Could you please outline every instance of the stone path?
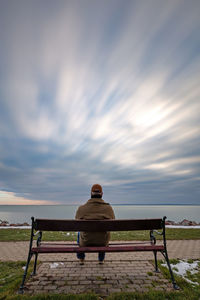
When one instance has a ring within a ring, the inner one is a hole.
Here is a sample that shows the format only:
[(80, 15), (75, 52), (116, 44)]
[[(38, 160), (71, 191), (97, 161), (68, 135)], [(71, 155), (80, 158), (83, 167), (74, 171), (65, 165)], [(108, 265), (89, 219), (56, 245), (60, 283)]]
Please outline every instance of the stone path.
[[(37, 271), (37, 275), (33, 277), (26, 282), (26, 288), (25, 293), (31, 294), (42, 293), (78, 293), (93, 292), (103, 296), (114, 292), (127, 291), (135, 291), (144, 292), (151, 288), (155, 290), (172, 290), (172, 284), (163, 277), (161, 273), (155, 273), (153, 263), (152, 265), (153, 253), (138, 252), (128, 253), (107, 253), (104, 265), (99, 265), (97, 259), (97, 253), (86, 255), (86, 261), (84, 266), (80, 266), (76, 258), (75, 254), (39, 254), (40, 264)], [(200, 240), (180, 240), (178, 241), (167, 241), (169, 258), (187, 258), (200, 259)], [(0, 261), (13, 261), (22, 260), (26, 261), (28, 252), (29, 242), (0, 242)], [(163, 259), (160, 253), (157, 259)]]
[(140, 292), (144, 292), (151, 288), (155, 290), (161, 290), (168, 291), (173, 290), (171, 283), (163, 277), (161, 273), (155, 273), (153, 264), (148, 261), (108, 261), (103, 264), (105, 265), (99, 265), (97, 261), (89, 261), (84, 264), (84, 266), (80, 266), (77, 261), (68, 261), (66, 262), (59, 262), (55, 263), (45, 262), (40, 265), (37, 275), (26, 283), (25, 293), (31, 294), (44, 293), (70, 293), (75, 294), (92, 292), (104, 296), (108, 295), (115, 292), (132, 292), (136, 291)]

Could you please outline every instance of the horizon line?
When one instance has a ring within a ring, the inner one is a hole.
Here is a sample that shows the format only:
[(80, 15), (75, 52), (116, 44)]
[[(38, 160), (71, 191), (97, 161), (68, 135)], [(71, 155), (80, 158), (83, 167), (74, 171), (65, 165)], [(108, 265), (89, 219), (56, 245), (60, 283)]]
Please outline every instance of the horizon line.
[[(196, 203), (191, 203), (193, 204), (187, 203), (153, 203), (148, 204), (146, 203), (112, 203), (108, 203), (115, 206), (120, 205), (125, 206), (134, 205), (143, 206), (162, 205), (179, 206), (200, 206), (200, 204)], [(82, 203), (70, 204), (58, 203), (60, 204), (0, 204), (0, 206), (73, 206), (82, 205)]]

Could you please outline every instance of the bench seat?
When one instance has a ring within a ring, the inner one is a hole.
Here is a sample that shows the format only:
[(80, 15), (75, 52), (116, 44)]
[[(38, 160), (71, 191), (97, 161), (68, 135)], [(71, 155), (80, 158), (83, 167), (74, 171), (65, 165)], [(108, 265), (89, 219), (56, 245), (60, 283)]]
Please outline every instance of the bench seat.
[(89, 247), (69, 246), (56, 246), (52, 245), (50, 246), (46, 245), (44, 246), (34, 247), (32, 248), (32, 252), (33, 254), (38, 253), (74, 253), (83, 252), (87, 253), (104, 252), (126, 252), (147, 251), (163, 251), (165, 246), (161, 245), (137, 245), (129, 246), (123, 245), (118, 246), (114, 245), (110, 245), (105, 247), (101, 247), (93, 246)]

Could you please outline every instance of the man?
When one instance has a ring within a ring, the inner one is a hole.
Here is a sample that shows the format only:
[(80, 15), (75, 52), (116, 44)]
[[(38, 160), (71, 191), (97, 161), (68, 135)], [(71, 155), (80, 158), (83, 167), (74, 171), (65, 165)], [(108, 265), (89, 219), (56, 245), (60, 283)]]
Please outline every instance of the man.
[[(107, 203), (102, 199), (103, 193), (102, 187), (98, 184), (94, 184), (91, 189), (91, 198), (83, 205), (78, 208), (75, 218), (78, 219), (92, 220), (111, 219), (115, 219), (114, 211), (113, 210), (109, 203)], [(107, 246), (109, 242), (110, 238), (110, 232), (79, 232), (78, 235), (78, 244), (81, 246)], [(80, 260), (80, 264), (84, 264), (85, 253), (82, 252), (77, 254), (78, 259)], [(99, 252), (98, 259), (100, 264), (103, 264), (105, 256), (105, 252)]]

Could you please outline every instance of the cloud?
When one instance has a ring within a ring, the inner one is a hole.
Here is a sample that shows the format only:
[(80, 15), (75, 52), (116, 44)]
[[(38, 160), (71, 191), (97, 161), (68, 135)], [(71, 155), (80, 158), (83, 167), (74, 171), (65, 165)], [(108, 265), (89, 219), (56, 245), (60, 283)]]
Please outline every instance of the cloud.
[(105, 186), (105, 195), (112, 201), (120, 202), (122, 198), (127, 202), (161, 203), (174, 201), (178, 203), (199, 203), (199, 148), (200, 124), (199, 79), (200, 63), (199, 48), (200, 44), (199, 33), (200, 26), (198, 1), (193, 1), (189, 4), (181, 1), (169, 1), (162, 4), (158, 1), (145, 2), (127, 1), (126, 5), (121, 1), (84, 1), (84, 3), (63, 1), (53, 2), (21, 1), (1, 1), (1, 31), (2, 51), (0, 57), (0, 63), (3, 67), (0, 73), (0, 102), (2, 109), (0, 113), (0, 136), (1, 140), (0, 153), (0, 189), (18, 199), (28, 199), (32, 201), (55, 201), (55, 203), (78, 203), (88, 196), (91, 184), (98, 182)]
[(54, 203), (50, 201), (41, 201), (35, 200), (33, 201), (25, 198), (23, 194), (23, 197), (17, 197), (14, 193), (10, 192), (0, 191), (0, 205), (50, 205)]

